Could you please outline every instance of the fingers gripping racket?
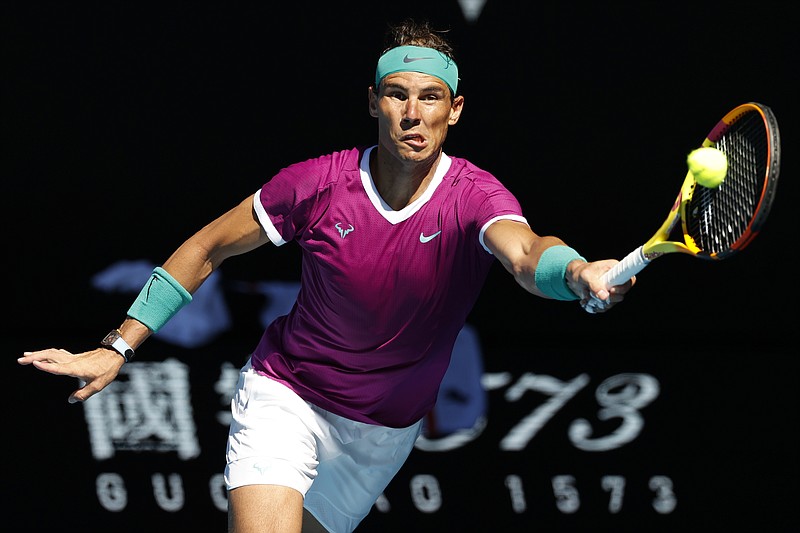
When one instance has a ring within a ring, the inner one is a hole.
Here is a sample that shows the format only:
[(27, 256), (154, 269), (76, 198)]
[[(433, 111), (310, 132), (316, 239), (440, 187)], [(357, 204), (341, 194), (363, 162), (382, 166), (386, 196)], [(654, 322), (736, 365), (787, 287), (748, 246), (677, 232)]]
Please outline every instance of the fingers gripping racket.
[[(767, 106), (751, 102), (736, 107), (722, 118), (703, 141), (702, 146), (715, 148), (726, 154), (728, 167), (726, 177), (717, 188), (708, 188), (698, 184), (690, 170), (669, 213), (657, 232), (645, 243), (629, 254), (602, 277), (607, 286), (622, 284), (644, 269), (653, 260), (666, 254), (681, 253), (708, 260), (723, 260), (744, 249), (761, 230), (773, 202), (779, 174), (780, 152), (779, 126), (773, 113)], [(591, 299), (583, 305), (587, 312), (593, 313), (605, 307), (606, 301)], [(684, 241), (670, 240), (673, 233), (677, 233), (679, 221)]]

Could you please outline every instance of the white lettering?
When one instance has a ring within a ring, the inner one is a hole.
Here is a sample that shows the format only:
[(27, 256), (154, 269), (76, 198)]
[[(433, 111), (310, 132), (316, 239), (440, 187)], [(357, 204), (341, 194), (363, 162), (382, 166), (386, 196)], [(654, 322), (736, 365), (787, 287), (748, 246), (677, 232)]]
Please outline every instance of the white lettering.
[(623, 502), (626, 481), (624, 477), (615, 475), (606, 475), (601, 478), (601, 485), (603, 489), (609, 493), (609, 500), (608, 509), (611, 514), (616, 514), (621, 510)]
[(605, 451), (617, 448), (635, 439), (639, 434), (644, 424), (644, 420), (639, 410), (653, 401), (658, 395), (660, 390), (658, 381), (653, 377), (646, 374), (619, 374), (606, 379), (598, 388), (595, 395), (598, 402), (603, 407), (598, 411), (597, 418), (602, 421), (618, 418), (622, 419), (622, 424), (616, 431), (604, 437), (590, 438), (593, 432), (591, 425), (586, 419), (575, 419), (568, 430), (569, 439), (577, 448), (587, 451)]
[(433, 513), (437, 511), (441, 508), (442, 502), (440, 487), (437, 479), (431, 475), (416, 475), (410, 480), (411, 490), (411, 494), (413, 503), (418, 510), (425, 513)]
[(127, 505), (127, 492), (124, 481), (120, 475), (115, 473), (101, 473), (96, 479), (96, 489), (98, 500), (101, 506), (107, 510), (113, 512), (119, 512), (125, 509)]
[(190, 401), (188, 371), (187, 366), (173, 359), (162, 362), (133, 362), (123, 366), (117, 379), (83, 405), (93, 455), (96, 460), (110, 459), (119, 450), (133, 451), (177, 452), (179, 458), (185, 460), (197, 457), (200, 453)]
[(578, 491), (575, 485), (575, 478), (570, 475), (560, 475), (552, 477), (552, 486), (554, 495), (556, 498), (556, 505), (559, 511), (566, 514), (571, 514), (576, 512), (580, 507), (580, 499)]
[(176, 512), (183, 508), (185, 501), (185, 496), (183, 488), (182, 479), (179, 475), (174, 473), (169, 475), (169, 487), (168, 489), (164, 474), (156, 473), (151, 476), (154, 497), (157, 504), (161, 509), (170, 512)]
[(557, 412), (589, 382), (589, 375), (581, 374), (568, 382), (564, 382), (550, 376), (526, 373), (521, 376), (519, 380), (506, 391), (506, 400), (511, 401), (518, 401), (526, 391), (534, 391), (549, 395), (550, 399), (540, 405), (514, 427), (509, 432), (500, 442), (500, 450), (522, 450), (535, 436), (538, 432)]
[(510, 475), (505, 478), (505, 484), (509, 491), (511, 499), (512, 508), (515, 513), (519, 514), (525, 512), (527, 508), (527, 506), (521, 478), (516, 475)]

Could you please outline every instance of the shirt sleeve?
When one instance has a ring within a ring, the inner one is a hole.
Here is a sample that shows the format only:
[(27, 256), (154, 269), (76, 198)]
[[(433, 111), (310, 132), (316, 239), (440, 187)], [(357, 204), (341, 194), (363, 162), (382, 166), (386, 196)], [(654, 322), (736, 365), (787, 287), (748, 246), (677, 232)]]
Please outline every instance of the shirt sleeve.
[(479, 230), (478, 236), (480, 244), (486, 252), (491, 253), (484, 241), (485, 232), (492, 224), (500, 220), (513, 220), (528, 225), (527, 220), (524, 216), (518, 200), (500, 181), (490, 174), (484, 172), (480, 179), (476, 181), (475, 193), (471, 195), (470, 200), (476, 214), (475, 222)]

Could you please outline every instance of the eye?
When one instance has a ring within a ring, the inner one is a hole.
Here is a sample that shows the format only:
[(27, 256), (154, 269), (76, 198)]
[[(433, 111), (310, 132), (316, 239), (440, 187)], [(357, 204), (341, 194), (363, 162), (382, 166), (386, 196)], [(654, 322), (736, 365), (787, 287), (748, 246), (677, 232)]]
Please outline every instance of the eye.
[(385, 93), (386, 97), (399, 100), (404, 101), (407, 99), (407, 95), (401, 91), (388, 89)]

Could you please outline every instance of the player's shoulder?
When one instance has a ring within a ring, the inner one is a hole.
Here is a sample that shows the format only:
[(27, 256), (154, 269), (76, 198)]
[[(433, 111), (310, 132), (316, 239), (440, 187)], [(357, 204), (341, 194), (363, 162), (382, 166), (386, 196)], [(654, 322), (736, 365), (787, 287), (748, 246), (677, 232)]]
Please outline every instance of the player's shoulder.
[(297, 190), (305, 190), (309, 194), (316, 194), (315, 191), (322, 191), (335, 187), (337, 183), (342, 183), (358, 179), (359, 173), (359, 162), (365, 150), (360, 147), (346, 149), (328, 153), (296, 162), (282, 169), (280, 173), (284, 182), (292, 183)]
[(464, 158), (453, 156), (448, 156), (451, 161), (450, 168), (445, 177), (446, 180), (450, 180), (455, 184), (467, 185), (477, 187), (481, 189), (488, 187), (493, 188), (503, 186), (495, 175)]
[(292, 165), (293, 169), (302, 169), (307, 170), (314, 169), (327, 170), (328, 173), (332, 173), (344, 171), (357, 171), (359, 168), (359, 164), (365, 150), (365, 148), (360, 146), (336, 151), (310, 158)]

